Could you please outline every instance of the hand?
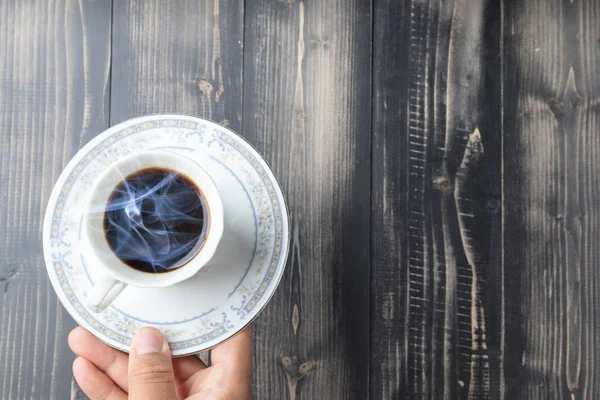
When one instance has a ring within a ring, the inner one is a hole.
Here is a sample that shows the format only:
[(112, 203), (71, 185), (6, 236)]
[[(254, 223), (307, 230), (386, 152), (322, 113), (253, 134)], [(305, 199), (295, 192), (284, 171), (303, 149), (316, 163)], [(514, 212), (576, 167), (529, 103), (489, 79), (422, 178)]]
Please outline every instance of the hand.
[(143, 328), (134, 337), (130, 355), (123, 353), (101, 342), (90, 333), (79, 327), (71, 332), (68, 339), (70, 348), (78, 356), (73, 364), (73, 373), (80, 387), (91, 400), (174, 400), (244, 400), (251, 399), (252, 355), (251, 329), (247, 328), (239, 334), (213, 349), (211, 353), (211, 366), (207, 367), (197, 356), (190, 356), (172, 359), (168, 343), (157, 329)]

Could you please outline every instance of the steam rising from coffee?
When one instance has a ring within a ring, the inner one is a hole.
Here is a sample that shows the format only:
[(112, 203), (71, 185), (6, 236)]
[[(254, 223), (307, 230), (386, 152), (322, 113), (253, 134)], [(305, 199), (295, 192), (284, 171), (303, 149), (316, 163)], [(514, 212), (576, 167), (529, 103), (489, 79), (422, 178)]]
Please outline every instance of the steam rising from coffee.
[(200, 190), (187, 177), (174, 171), (161, 168), (149, 168), (129, 175), (116, 187), (110, 197), (104, 213), (104, 232), (110, 247), (121, 260), (133, 268), (146, 272), (165, 272), (178, 267), (185, 261), (185, 257), (193, 251), (205, 235), (206, 207)]

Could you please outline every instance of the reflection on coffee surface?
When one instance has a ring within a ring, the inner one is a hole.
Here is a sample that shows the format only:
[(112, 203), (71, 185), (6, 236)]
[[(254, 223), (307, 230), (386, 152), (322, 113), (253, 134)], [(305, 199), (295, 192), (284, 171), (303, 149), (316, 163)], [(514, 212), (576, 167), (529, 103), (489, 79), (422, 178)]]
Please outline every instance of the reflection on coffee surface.
[(104, 232), (109, 245), (119, 259), (136, 270), (153, 273), (164, 272), (177, 268), (182, 260), (192, 252), (200, 241), (204, 241), (206, 233), (207, 213), (205, 201), (200, 190), (189, 178), (175, 171), (163, 168), (148, 168), (131, 174), (118, 184), (110, 196), (104, 215)]

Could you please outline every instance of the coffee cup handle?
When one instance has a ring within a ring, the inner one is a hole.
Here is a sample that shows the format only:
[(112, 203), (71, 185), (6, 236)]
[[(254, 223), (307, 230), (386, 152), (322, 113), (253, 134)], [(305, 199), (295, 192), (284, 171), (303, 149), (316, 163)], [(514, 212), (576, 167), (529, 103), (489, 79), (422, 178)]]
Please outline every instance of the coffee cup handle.
[(86, 299), (87, 306), (89, 307), (92, 312), (99, 313), (106, 309), (111, 304), (127, 285), (124, 283), (110, 276), (105, 276), (98, 279)]

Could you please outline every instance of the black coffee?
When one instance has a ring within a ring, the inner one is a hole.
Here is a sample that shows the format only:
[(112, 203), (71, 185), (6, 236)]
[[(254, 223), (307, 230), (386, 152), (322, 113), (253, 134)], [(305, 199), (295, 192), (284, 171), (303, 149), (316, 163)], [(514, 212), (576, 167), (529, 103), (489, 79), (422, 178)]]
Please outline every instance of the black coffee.
[(122, 261), (136, 270), (154, 273), (166, 272), (177, 267), (177, 263), (187, 256), (205, 236), (206, 209), (204, 199), (199, 189), (189, 178), (172, 170), (161, 168), (148, 168), (129, 175), (115, 188), (109, 199), (104, 216), (104, 230), (109, 246)]

